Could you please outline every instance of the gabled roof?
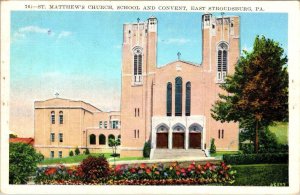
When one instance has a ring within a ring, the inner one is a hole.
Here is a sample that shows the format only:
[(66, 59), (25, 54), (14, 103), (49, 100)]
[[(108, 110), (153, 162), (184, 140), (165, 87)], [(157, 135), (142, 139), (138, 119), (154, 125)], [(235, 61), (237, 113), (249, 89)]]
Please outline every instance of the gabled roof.
[(198, 64), (193, 62), (181, 60), (177, 60), (173, 61), (160, 67), (157, 68), (163, 68), (170, 65), (175, 63), (178, 62), (184, 63), (190, 65), (194, 66), (201, 67), (201, 64)]

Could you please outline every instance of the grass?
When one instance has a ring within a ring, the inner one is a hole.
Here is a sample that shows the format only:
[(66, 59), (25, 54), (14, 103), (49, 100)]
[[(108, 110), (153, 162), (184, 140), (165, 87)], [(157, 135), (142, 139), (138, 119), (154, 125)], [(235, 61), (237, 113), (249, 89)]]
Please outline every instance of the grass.
[(288, 186), (288, 165), (286, 164), (255, 164), (251, 165), (235, 165), (231, 167), (237, 171), (236, 178), (236, 182), (232, 185), (239, 186), (269, 186), (272, 184), (283, 185)]
[[(82, 154), (76, 156), (72, 156), (61, 158), (48, 158), (41, 162), (40, 164), (44, 165), (53, 164), (62, 164), (75, 163), (79, 163), (89, 156), (89, 155)], [(110, 158), (111, 157), (111, 153), (104, 153), (104, 155), (106, 158)], [(92, 153), (90, 155), (95, 156), (99, 156), (99, 153)]]
[(269, 127), (270, 131), (274, 133), (275, 133), (276, 136), (279, 143), (282, 144), (288, 144), (288, 123), (286, 122), (279, 122), (274, 125)]
[(237, 154), (240, 152), (238, 151), (218, 151), (215, 153), (209, 155), (212, 157), (216, 157), (223, 158), (223, 155), (226, 154)]
[[(64, 164), (79, 163), (83, 161), (83, 160), (89, 156), (89, 155), (82, 154), (79, 155), (70, 157), (58, 158), (48, 158), (41, 162), (40, 164), (43, 165), (60, 164)], [(116, 157), (115, 159), (116, 161), (135, 160), (145, 160), (150, 158), (138, 157)], [(104, 153), (104, 156), (109, 160), (107, 161), (113, 162), (114, 160), (111, 153)], [(90, 155), (95, 156), (99, 156), (99, 153), (92, 153)]]

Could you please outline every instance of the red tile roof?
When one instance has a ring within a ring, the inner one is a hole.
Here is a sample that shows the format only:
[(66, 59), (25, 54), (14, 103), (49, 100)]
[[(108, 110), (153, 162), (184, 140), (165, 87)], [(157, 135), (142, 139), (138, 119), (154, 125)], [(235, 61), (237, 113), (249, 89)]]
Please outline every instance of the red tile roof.
[(33, 146), (34, 144), (34, 139), (32, 138), (10, 138), (9, 141), (11, 143), (22, 143), (29, 144)]

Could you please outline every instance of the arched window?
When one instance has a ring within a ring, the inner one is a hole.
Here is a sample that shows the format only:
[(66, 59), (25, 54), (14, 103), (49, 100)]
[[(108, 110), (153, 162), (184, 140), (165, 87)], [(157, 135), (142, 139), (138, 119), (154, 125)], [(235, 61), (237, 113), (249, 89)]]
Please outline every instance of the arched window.
[(99, 145), (105, 145), (106, 143), (106, 139), (105, 135), (101, 134), (99, 136)]
[(55, 124), (55, 112), (53, 110), (51, 113), (51, 124)]
[(59, 114), (59, 124), (63, 124), (63, 111), (60, 111)]
[(117, 137), (119, 141), (120, 145), (121, 143), (121, 135), (117, 135), (119, 136)]
[(93, 134), (92, 133), (89, 137), (89, 140), (91, 145), (95, 145), (96, 143), (96, 136)]
[(167, 113), (166, 111), (167, 116), (172, 116), (172, 83), (170, 82), (168, 82), (167, 87), (167, 103), (166, 107), (167, 109)]
[(177, 77), (175, 80), (175, 116), (182, 116), (182, 79), (181, 77)]
[(191, 84), (192, 83), (188, 82), (186, 84), (186, 109), (185, 107), (186, 116), (190, 116), (191, 108)]
[(115, 136), (111, 134), (108, 136), (108, 140), (111, 139), (113, 139), (114, 141), (115, 137)]
[(219, 81), (224, 81), (225, 78), (227, 74), (228, 58), (228, 45), (226, 43), (222, 42), (218, 45), (217, 52), (217, 77)]
[(142, 57), (143, 53), (142, 55), (142, 48), (138, 47), (133, 50), (134, 58), (134, 82), (141, 82), (142, 80), (142, 59), (143, 61)]

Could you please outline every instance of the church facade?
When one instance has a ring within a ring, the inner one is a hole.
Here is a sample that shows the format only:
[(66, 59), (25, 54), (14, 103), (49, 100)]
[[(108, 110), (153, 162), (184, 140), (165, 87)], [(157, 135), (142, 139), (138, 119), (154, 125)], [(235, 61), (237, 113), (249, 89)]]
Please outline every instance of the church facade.
[[(228, 16), (216, 17), (206, 13), (202, 17), (202, 64), (181, 60), (178, 53), (178, 60), (160, 67), (156, 65), (157, 51), (158, 20), (154, 17), (150, 17), (147, 21), (124, 24), (123, 29), (121, 107), (120, 112), (106, 113), (91, 105), (81, 101), (81, 106), (77, 106), (79, 116), (75, 118), (68, 116), (67, 120), (73, 120), (72, 125), (76, 130), (71, 135), (79, 139), (72, 139), (73, 143), (56, 143), (51, 146), (51, 138), (52, 124), (47, 124), (46, 120), (51, 123), (51, 112), (56, 112), (58, 118), (60, 112), (70, 113), (76, 110), (69, 102), (77, 102), (70, 100), (65, 100), (57, 98), (39, 102), (35, 102), (35, 137), (36, 147), (47, 157), (51, 157), (54, 152), (64, 151), (62, 156), (66, 156), (68, 152), (76, 146), (82, 150), (86, 148), (104, 151), (108, 148), (107, 141), (110, 133), (116, 137), (121, 137), (121, 145), (119, 149), (121, 156), (142, 156), (144, 143), (150, 141), (152, 150), (163, 148), (172, 150), (181, 149), (190, 149), (209, 150), (211, 139), (214, 138), (217, 150), (226, 150), (231, 151), (238, 150), (238, 137), (239, 131), (237, 123), (222, 123), (214, 120), (211, 116), (211, 107), (218, 98), (218, 93), (224, 93), (219, 86), (228, 74), (233, 74), (235, 65), (239, 57), (240, 51), (240, 21), (238, 16)], [(118, 128), (104, 128), (104, 121), (108, 124), (118, 120)], [(52, 106), (41, 106), (44, 104), (51, 104)], [(39, 122), (39, 118), (43, 118), (44, 122)], [(89, 116), (89, 120), (83, 118)], [(66, 127), (68, 133), (70, 127)], [(101, 141), (99, 135), (103, 135)], [(106, 142), (102, 140), (104, 135)]]

